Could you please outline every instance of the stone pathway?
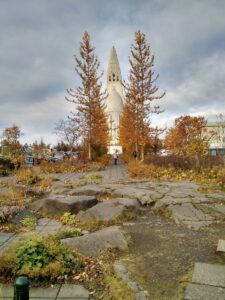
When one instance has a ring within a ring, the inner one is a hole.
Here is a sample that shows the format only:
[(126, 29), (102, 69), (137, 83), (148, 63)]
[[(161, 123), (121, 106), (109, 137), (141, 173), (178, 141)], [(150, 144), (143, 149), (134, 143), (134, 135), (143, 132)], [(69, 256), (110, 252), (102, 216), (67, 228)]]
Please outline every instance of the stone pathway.
[(0, 253), (4, 252), (4, 251), (14, 243), (25, 237), (27, 237), (33, 234), (37, 234), (43, 236), (45, 236), (49, 234), (54, 234), (58, 232), (62, 227), (62, 223), (56, 221), (48, 218), (42, 218), (38, 220), (38, 223), (35, 229), (31, 231), (17, 234), (13, 233), (4, 233), (0, 232)]
[[(128, 269), (135, 265), (132, 275), (128, 281), (135, 294), (144, 295), (137, 299), (148, 299), (148, 295), (138, 288), (137, 292), (133, 277), (138, 278), (138, 274), (145, 278), (141, 280), (148, 291), (151, 299), (177, 299), (176, 289), (180, 288), (180, 279), (186, 273), (184, 269), (193, 266), (193, 260), (200, 261), (201, 255), (206, 259), (213, 260), (212, 239), (220, 238), (225, 217), (225, 194), (217, 191), (209, 194), (199, 192), (199, 185), (191, 182), (147, 181), (130, 180), (124, 165), (119, 159), (118, 165), (114, 165), (112, 161), (106, 170), (80, 174), (56, 174), (60, 181), (55, 182), (52, 190), (42, 201), (45, 209), (51, 210), (53, 204), (47, 206), (46, 201), (52, 200), (55, 206), (60, 204), (60, 211), (70, 211), (77, 214), (77, 218), (85, 220), (113, 220), (128, 211), (134, 211), (141, 209), (144, 215), (131, 222), (125, 222), (121, 228), (131, 236), (133, 242), (129, 247), (129, 253), (132, 257), (128, 263)], [(22, 237), (34, 233), (44, 235), (48, 233), (55, 233), (62, 227), (62, 223), (46, 218), (41, 218), (36, 228), (32, 233), (14, 234), (0, 233), (0, 252), (7, 248), (10, 244)], [(194, 281), (186, 288), (185, 299), (212, 299), (210, 298), (196, 298), (205, 285), (209, 290), (208, 294), (218, 288), (218, 299), (222, 300), (224, 286), (217, 286)], [(103, 177), (97, 183), (93, 180), (83, 182), (79, 179), (84, 174), (100, 173)], [(83, 200), (90, 196), (96, 199), (90, 206), (82, 207)], [(47, 299), (58, 299), (64, 289), (63, 285), (53, 297)], [(86, 244), (85, 235), (70, 242), (76, 247), (80, 240), (84, 239)], [(154, 290), (158, 283), (153, 280), (160, 282), (159, 292)], [(106, 197), (103, 202), (97, 203), (102, 197)], [(107, 236), (105, 245), (108, 245), (110, 240)], [(215, 258), (215, 262), (220, 263), (220, 258)], [(74, 299), (69, 297), (65, 295), (65, 299)], [(95, 249), (90, 245), (90, 250)], [(73, 201), (73, 205), (67, 206)], [(86, 234), (90, 238), (92, 234)], [(37, 203), (39, 208), (38, 200), (33, 203)], [(85, 208), (85, 212), (80, 211)], [(122, 258), (126, 260), (126, 255)]]
[[(81, 285), (67, 284), (64, 284), (60, 285), (55, 285), (51, 287), (30, 288), (29, 294), (30, 300), (58, 300), (62, 299), (67, 300), (88, 300), (90, 299), (90, 295), (89, 291), (82, 286)], [(0, 284), (0, 299), (13, 299), (13, 290), (12, 286), (3, 284), (5, 285)]]
[(118, 162), (117, 165), (114, 165), (113, 160), (112, 158), (109, 163), (109, 165), (105, 170), (101, 171), (97, 171), (76, 173), (56, 174), (51, 174), (51, 176), (55, 177), (65, 182), (71, 182), (69, 183), (79, 180), (82, 176), (99, 173), (103, 176), (103, 178), (102, 182), (107, 183), (112, 182), (116, 182), (130, 180), (127, 173), (126, 168), (122, 160), (118, 158)]

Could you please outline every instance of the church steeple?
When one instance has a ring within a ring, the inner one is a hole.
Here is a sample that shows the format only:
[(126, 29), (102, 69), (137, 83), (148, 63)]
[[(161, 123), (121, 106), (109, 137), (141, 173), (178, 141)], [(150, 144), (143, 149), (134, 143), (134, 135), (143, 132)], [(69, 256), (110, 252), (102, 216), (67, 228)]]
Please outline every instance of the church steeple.
[(122, 113), (123, 109), (123, 99), (122, 82), (121, 84), (122, 78), (118, 59), (114, 45), (111, 49), (110, 54), (107, 72), (107, 89), (108, 95), (106, 101), (106, 113), (108, 118), (108, 122), (110, 134), (111, 138), (109, 146), (109, 152), (112, 153), (117, 149), (121, 153), (123, 148), (119, 144), (119, 129), (120, 117)]
[(110, 54), (108, 67), (107, 72), (107, 86), (108, 90), (112, 90), (114, 87), (118, 91), (121, 97), (123, 97), (122, 90), (122, 83), (121, 85), (122, 78), (119, 63), (115, 47), (113, 46), (111, 49)]

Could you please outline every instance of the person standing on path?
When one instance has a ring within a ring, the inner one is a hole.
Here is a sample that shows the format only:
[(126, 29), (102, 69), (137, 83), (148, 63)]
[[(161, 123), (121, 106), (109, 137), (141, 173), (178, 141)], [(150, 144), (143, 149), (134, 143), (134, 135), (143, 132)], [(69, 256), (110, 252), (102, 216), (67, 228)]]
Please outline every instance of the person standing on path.
[(116, 150), (113, 156), (114, 160), (114, 164), (117, 165), (118, 153)]

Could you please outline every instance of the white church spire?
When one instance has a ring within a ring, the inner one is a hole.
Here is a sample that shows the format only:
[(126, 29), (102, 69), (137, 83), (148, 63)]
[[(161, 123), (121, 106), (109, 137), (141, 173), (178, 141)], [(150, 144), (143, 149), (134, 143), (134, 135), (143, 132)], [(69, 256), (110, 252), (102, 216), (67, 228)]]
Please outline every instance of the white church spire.
[(108, 92), (114, 88), (112, 87), (115, 87), (117, 91), (123, 99), (122, 87), (122, 83), (121, 85), (122, 78), (119, 63), (115, 47), (113, 46), (111, 49), (107, 72), (107, 84)]
[(112, 153), (116, 150), (122, 153), (122, 147), (118, 146), (119, 141), (118, 137), (120, 116), (121, 116), (123, 109), (123, 99), (122, 82), (121, 84), (122, 78), (119, 63), (116, 51), (114, 45), (111, 49), (108, 66), (107, 73), (107, 88), (108, 96), (106, 100), (106, 111), (108, 118), (108, 123), (110, 130), (111, 142), (110, 140), (109, 152)]

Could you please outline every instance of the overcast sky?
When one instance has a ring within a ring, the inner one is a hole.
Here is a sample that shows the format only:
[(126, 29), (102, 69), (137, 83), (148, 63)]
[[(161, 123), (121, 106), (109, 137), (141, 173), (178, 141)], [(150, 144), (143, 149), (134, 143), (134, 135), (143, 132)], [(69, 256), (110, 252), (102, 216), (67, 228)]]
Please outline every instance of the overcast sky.
[(134, 39), (134, 32), (139, 29), (145, 33), (152, 52), (155, 56), (155, 69), (159, 76), (157, 84), (162, 92), (166, 89), (167, 93), (160, 104), (166, 111), (152, 119), (153, 124), (169, 125), (174, 118), (181, 115), (203, 115), (210, 120), (216, 120), (216, 116), (220, 113), (225, 113), (225, 0), (94, 0), (0, 0), (0, 131), (14, 123), (20, 127), (24, 134), (21, 141), (30, 143), (43, 137), (45, 143), (54, 143), (58, 140), (53, 132), (55, 123), (60, 119), (64, 119), (74, 107), (65, 101), (66, 89), (71, 87), (75, 88), (79, 82), (74, 70), (74, 54), (78, 55), (79, 44), (85, 31), (90, 32), (92, 44), (97, 48), (95, 52), (101, 63), (100, 70), (104, 70), (105, 74), (109, 55), (112, 44), (116, 47), (123, 78), (126, 79), (129, 68), (128, 59), (131, 44)]

